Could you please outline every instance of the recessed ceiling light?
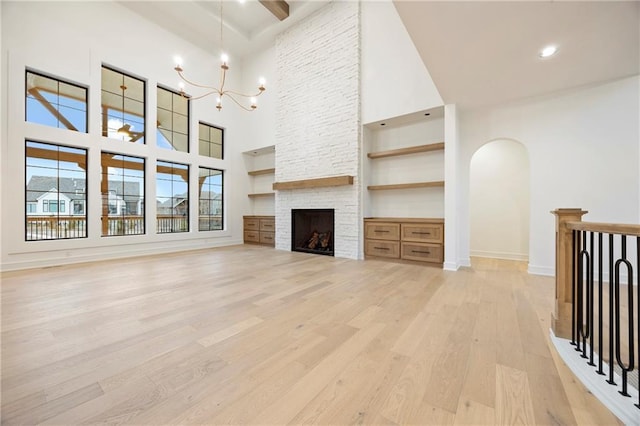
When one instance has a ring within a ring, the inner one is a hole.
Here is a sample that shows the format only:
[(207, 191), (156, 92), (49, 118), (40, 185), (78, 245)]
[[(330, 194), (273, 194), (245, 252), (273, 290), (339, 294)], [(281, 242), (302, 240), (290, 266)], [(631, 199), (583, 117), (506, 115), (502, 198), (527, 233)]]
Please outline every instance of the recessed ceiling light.
[(381, 126), (385, 126), (387, 124), (385, 123), (380, 123)]
[(431, 114), (429, 113), (424, 113), (425, 116), (429, 116)]
[(557, 53), (558, 49), (556, 46), (552, 45), (548, 46), (547, 46), (541, 50), (539, 54), (540, 58), (548, 58), (552, 56)]

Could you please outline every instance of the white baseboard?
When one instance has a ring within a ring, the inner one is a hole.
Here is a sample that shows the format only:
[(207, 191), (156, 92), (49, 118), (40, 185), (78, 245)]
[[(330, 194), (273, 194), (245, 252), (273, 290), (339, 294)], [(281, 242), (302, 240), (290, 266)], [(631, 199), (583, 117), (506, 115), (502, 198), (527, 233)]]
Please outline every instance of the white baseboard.
[(550, 276), (553, 277), (555, 276), (555, 268), (545, 267), (541, 266), (537, 266), (529, 264), (528, 267), (528, 273), (534, 275)]
[(454, 272), (458, 270), (459, 269), (459, 265), (454, 262), (444, 262), (443, 265), (443, 270), (448, 271), (452, 271)]
[(483, 251), (475, 250), (470, 251), (470, 256), (475, 257), (489, 258), (509, 260), (526, 261), (528, 260), (528, 254), (511, 253), (503, 252)]
[(191, 240), (177, 244), (174, 242), (161, 245), (154, 243), (151, 249), (149, 244), (145, 244), (144, 247), (137, 248), (132, 246), (122, 246), (114, 247), (118, 251), (103, 251), (88, 253), (79, 253), (79, 251), (74, 251), (73, 255), (63, 257), (52, 255), (60, 252), (54, 251), (45, 253), (52, 256), (44, 258), (45, 254), (41, 254), (38, 259), (18, 260), (11, 262), (6, 262), (0, 265), (0, 271), (5, 272), (22, 270), (75, 264), (88, 262), (119, 259), (133, 257), (180, 252), (243, 244), (242, 239), (235, 239), (212, 243), (211, 240)]
[(471, 267), (471, 264), (470, 257), (465, 257), (467, 258), (462, 258), (458, 259), (458, 265), (461, 267)]
[[(595, 368), (589, 366), (586, 362), (566, 339), (557, 338), (550, 329), (550, 338), (561, 358), (574, 374), (585, 386), (599, 400), (619, 419), (626, 425), (636, 425), (640, 424), (640, 411), (634, 404), (638, 402), (638, 391), (634, 388), (628, 385), (628, 393), (631, 397), (624, 397), (619, 394), (617, 386), (609, 385), (606, 381), (606, 376), (600, 376), (595, 373)], [(617, 383), (621, 383), (621, 377), (614, 373), (614, 377)], [(598, 363), (598, 357), (594, 353), (594, 362)]]

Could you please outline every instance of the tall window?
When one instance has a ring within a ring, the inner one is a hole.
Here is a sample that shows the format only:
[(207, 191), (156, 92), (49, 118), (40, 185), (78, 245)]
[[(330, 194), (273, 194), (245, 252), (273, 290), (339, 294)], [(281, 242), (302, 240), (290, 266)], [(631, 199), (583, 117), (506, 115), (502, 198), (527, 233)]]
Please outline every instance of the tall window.
[(102, 94), (101, 98), (102, 112), (102, 136), (144, 145), (145, 131), (145, 82), (110, 68), (102, 66)]
[(101, 152), (102, 176), (101, 182), (102, 204), (102, 236), (129, 235), (139, 235), (145, 233), (144, 194), (145, 182), (145, 159), (141, 158), (106, 152)]
[(182, 152), (189, 152), (188, 139), (189, 141), (189, 103), (188, 98), (179, 94), (160, 87), (157, 87), (157, 142), (159, 147), (170, 149)]
[(199, 231), (223, 230), (223, 171), (201, 167), (199, 169)]
[(86, 203), (87, 198), (86, 191), (87, 150), (65, 146), (38, 142), (27, 141), (25, 157), (26, 195), (25, 222), (26, 226), (25, 241), (60, 239), (83, 238), (87, 236), (86, 215), (84, 211), (80, 214), (71, 214), (68, 209), (69, 204), (77, 202)]
[(157, 232), (162, 233), (185, 232), (189, 232), (189, 186), (188, 182), (189, 170), (189, 166), (183, 164), (161, 161), (157, 161), (156, 187), (157, 203)]
[(26, 106), (25, 117), (26, 121), (58, 128), (63, 128), (74, 131), (87, 133), (87, 89), (78, 85), (65, 82), (55, 78), (46, 76), (30, 71), (26, 71)]
[(223, 129), (200, 122), (199, 125), (199, 155), (222, 159), (223, 157), (223, 147), (224, 133)]

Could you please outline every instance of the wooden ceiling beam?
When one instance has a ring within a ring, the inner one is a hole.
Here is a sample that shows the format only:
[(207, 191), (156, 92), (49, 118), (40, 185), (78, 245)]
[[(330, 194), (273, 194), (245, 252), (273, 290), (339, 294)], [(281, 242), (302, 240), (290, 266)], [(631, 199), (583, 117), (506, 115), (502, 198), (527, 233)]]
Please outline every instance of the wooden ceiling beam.
[(289, 17), (289, 5), (286, 1), (282, 0), (260, 0), (260, 3), (268, 10), (281, 21)]

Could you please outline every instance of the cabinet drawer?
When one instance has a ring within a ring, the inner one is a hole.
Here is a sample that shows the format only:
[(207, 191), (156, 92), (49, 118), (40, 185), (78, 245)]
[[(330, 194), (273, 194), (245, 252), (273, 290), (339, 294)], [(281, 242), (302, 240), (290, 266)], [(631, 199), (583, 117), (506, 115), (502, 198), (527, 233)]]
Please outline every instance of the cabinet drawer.
[(365, 255), (370, 256), (376, 256), (392, 258), (399, 258), (399, 242), (392, 241), (378, 240), (374, 240), (367, 239), (365, 242)]
[(260, 220), (255, 218), (244, 218), (244, 229), (245, 231), (252, 230), (259, 230), (260, 226)]
[(444, 241), (443, 235), (444, 227), (442, 224), (402, 224), (402, 240), (405, 241), (419, 242), (438, 243), (443, 243)]
[(260, 219), (260, 231), (274, 232), (275, 230), (275, 223), (274, 219)]
[(260, 242), (260, 235), (258, 231), (244, 231), (244, 241), (247, 242)]
[(272, 232), (260, 232), (260, 235), (259, 242), (263, 244), (274, 245), (275, 243), (274, 233)]
[(376, 239), (381, 240), (393, 240), (398, 241), (400, 236), (400, 224), (394, 223), (365, 223), (365, 238)]
[(418, 261), (439, 263), (443, 263), (443, 245), (438, 244), (404, 242), (402, 244), (402, 259), (413, 260)]

